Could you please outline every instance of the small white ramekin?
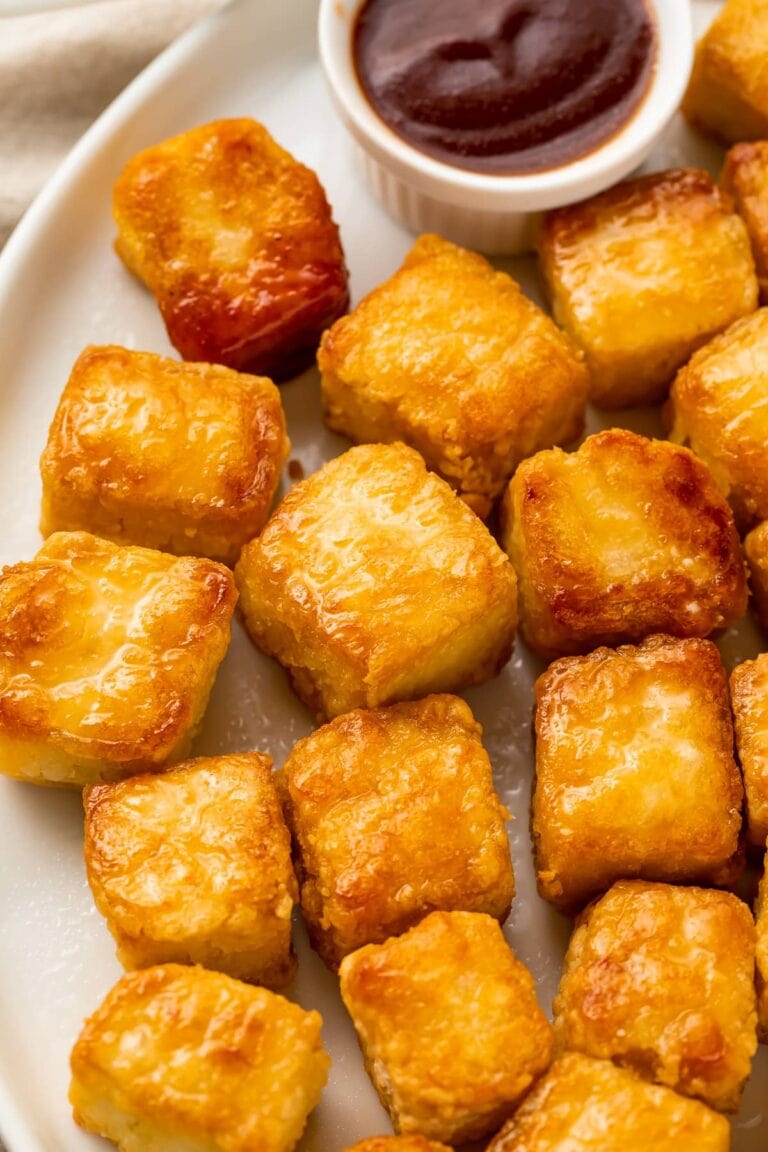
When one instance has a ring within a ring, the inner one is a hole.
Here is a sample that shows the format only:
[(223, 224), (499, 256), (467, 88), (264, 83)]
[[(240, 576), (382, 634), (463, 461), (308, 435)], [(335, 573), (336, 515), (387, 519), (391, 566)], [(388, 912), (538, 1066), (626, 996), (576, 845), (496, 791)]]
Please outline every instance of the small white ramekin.
[(678, 108), (687, 85), (693, 57), (693, 34), (689, 0), (649, 0), (656, 17), (658, 44), (657, 66), (641, 106), (618, 133), (590, 154), (558, 168), (528, 175), (504, 176), (475, 173), (447, 165), (415, 149), (393, 132), (368, 103), (356, 76), (352, 54), (352, 31), (356, 15), (365, 0), (321, 0), (319, 14), (319, 46), (321, 62), (337, 109), (358, 146), (366, 178), (389, 213), (414, 232), (434, 231), (467, 247), (498, 254), (525, 251), (532, 246), (536, 221), (542, 211), (576, 202), (607, 188), (640, 166)]

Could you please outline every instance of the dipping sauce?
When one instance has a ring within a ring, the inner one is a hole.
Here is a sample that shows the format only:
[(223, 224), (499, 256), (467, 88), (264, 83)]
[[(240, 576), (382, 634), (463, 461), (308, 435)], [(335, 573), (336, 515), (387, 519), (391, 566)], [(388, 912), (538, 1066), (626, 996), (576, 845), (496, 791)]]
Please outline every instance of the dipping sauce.
[(529, 173), (556, 168), (591, 152), (614, 135), (633, 116), (648, 88), (657, 56), (655, 23), (645, 0), (368, 0), (358, 15), (353, 34), (353, 54), (359, 81), (371, 105), (388, 125), (409, 144), (445, 163), (478, 172), (508, 175)]

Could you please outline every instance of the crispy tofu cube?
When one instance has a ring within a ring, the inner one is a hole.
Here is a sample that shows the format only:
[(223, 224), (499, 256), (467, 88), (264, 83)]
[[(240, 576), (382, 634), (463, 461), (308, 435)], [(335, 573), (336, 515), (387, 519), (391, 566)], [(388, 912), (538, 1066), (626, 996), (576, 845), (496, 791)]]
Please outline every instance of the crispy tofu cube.
[(551, 1028), (537, 1004), (532, 976), (511, 951), (496, 920), (481, 913), (433, 912), (407, 933), (379, 945), (369, 945), (346, 957), (341, 964), (341, 994), (358, 1034), (367, 1069), (397, 1133), (419, 1132), (427, 1138), (452, 1144), (481, 1138), (495, 1131), (551, 1061)]
[(279, 379), (293, 375), (312, 363), (322, 331), (348, 308), (347, 274), (337, 228), (318, 177), (277, 144), (262, 125), (247, 118), (214, 121), (142, 151), (127, 163), (114, 188), (113, 209), (118, 231), (116, 250), (130, 271), (146, 284), (157, 300), (171, 342), (185, 360), (210, 362)]
[(768, 1045), (768, 870), (764, 870), (759, 889), (755, 911), (756, 917), (757, 946), (756, 951), (757, 1003), (758, 1009), (758, 1033), (761, 1040)]
[(768, 309), (762, 309), (741, 320), (697, 352), (678, 374), (671, 390), (667, 415), (672, 441), (689, 446), (706, 463), (732, 506), (738, 527), (744, 532), (768, 516), (768, 454), (765, 447), (768, 436)]
[(147, 549), (119, 546), (85, 533), (56, 533), (47, 540), (33, 560), (4, 568), (0, 574), (0, 626), (4, 638), (0, 656), (0, 772), (36, 784), (75, 786), (156, 770), (184, 756), (201, 721), (218, 667), (227, 649), (237, 592), (230, 571), (206, 559), (174, 557)]
[(365, 944), (381, 942), (406, 930), (434, 909), (480, 912), (505, 920), (514, 894), (514, 879), (505, 823), (508, 814), (494, 790), (491, 764), (481, 742), (482, 731), (463, 700), (445, 695), (342, 716), (296, 744), (279, 777), (279, 786), (294, 839), (301, 886), (301, 903), (313, 944), (330, 968), (336, 968), (344, 956)]
[(727, 153), (720, 182), (732, 198), (737, 211), (744, 221), (750, 238), (759, 283), (761, 303), (768, 303), (768, 141), (735, 144)]
[(291, 862), (290, 836), (282, 816), (272, 776), (270, 758), (256, 753), (195, 759), (161, 774), (136, 776), (122, 782), (91, 785), (85, 790), (85, 857), (88, 879), (97, 905), (117, 943), (118, 958), (129, 970), (167, 962), (199, 964), (251, 982), (279, 988), (291, 981), (297, 964), (291, 946), (291, 913), (299, 894)]
[(77, 360), (56, 411), (42, 459), (43, 501), (41, 531), (46, 536), (57, 530), (87, 530), (112, 540), (161, 549), (180, 555), (204, 555), (233, 565), (243, 545), (264, 526), (290, 448), (278, 390), (270, 381), (209, 364), (184, 364), (148, 353), (110, 346), (87, 348)]
[(764, 0), (727, 0), (713, 20), (708, 30), (697, 44), (692, 75), (682, 105), (683, 114), (692, 125), (726, 143), (756, 139), (768, 135), (768, 75), (765, 68), (765, 58), (768, 53), (768, 2)]
[(429, 1140), (417, 1134), (402, 1136), (386, 1136), (370, 1137), (358, 1142), (353, 1146), (346, 1150), (346, 1152), (452, 1152), (445, 1145)]
[(754, 660), (742, 662), (733, 670), (730, 682), (737, 750), (743, 773), (747, 815), (747, 832), (749, 844), (764, 850), (768, 836), (768, 654), (761, 654)]
[(257, 1152), (291, 1152), (300, 1138), (308, 1115), (318, 1102), (331, 1063), (321, 1044), (322, 1017), (264, 989), (251, 987), (223, 974), (169, 964), (125, 975), (85, 1024), (72, 1052), (70, 1100), (78, 1124), (113, 1141), (121, 1152)]
[(404, 441), (420, 451), (430, 468), (442, 475), (480, 515), (485, 516), (520, 461), (537, 450), (577, 439), (583, 430), (588, 380), (582, 354), (542, 311), (523, 295), (515, 281), (480, 257), (433, 235), (419, 237), (400, 270), (363, 299), (349, 316), (341, 318), (324, 334), (318, 354), (327, 424), (358, 443)]
[(768, 521), (764, 521), (749, 533), (744, 542), (744, 550), (748, 565), (750, 586), (755, 614), (763, 630), (768, 632)]
[(630, 1068), (644, 1079), (670, 1087), (684, 1095), (698, 1097), (719, 1110), (736, 1111), (756, 1047), (755, 927), (749, 908), (731, 893), (629, 880), (618, 882), (581, 916), (568, 947), (561, 984), (554, 1002), (555, 1034), (559, 1049), (574, 1050)]
[(513, 568), (484, 525), (439, 477), (427, 472), (420, 454), (400, 444), (354, 447), (293, 488), (278, 507), (260, 537), (244, 547), (236, 572), (246, 626), (257, 645), (288, 668), (297, 694), (324, 720), (359, 707), (370, 707), (482, 682), (495, 675), (510, 657), (516, 620), (516, 581)]
[(706, 466), (686, 449), (614, 428), (589, 437), (577, 452), (567, 455), (559, 449), (541, 452), (520, 465), (505, 494), (503, 505), (503, 542), (518, 574), (521, 629), (527, 644), (544, 658), (588, 652), (598, 646), (639, 640), (655, 632), (702, 637), (741, 618), (746, 610), (747, 591), (744, 567), (732, 512)]
[(710, 641), (653, 636), (637, 647), (601, 648), (585, 657), (568, 657), (553, 663), (536, 684), (536, 770), (532, 825), (540, 895), (563, 909), (578, 907), (619, 879), (634, 876), (655, 880), (729, 885), (738, 877), (743, 859), (739, 847), (743, 793), (741, 777), (733, 756), (733, 733), (726, 676), (716, 646)]
[(560, 1056), (488, 1147), (487, 1152), (588, 1152), (592, 1149), (601, 1152), (730, 1152), (730, 1129), (726, 1119), (697, 1101), (683, 1098), (667, 1088), (646, 1083), (627, 1071), (603, 1060), (595, 1060), (577, 1053), (568, 1053)]
[(541, 264), (555, 319), (584, 350), (590, 375), (591, 399), (599, 408), (610, 409), (655, 403), (664, 397), (675, 374), (697, 348), (757, 306), (758, 287), (747, 230), (726, 196), (704, 171), (672, 170), (621, 183), (587, 201), (548, 213), (538, 242)]

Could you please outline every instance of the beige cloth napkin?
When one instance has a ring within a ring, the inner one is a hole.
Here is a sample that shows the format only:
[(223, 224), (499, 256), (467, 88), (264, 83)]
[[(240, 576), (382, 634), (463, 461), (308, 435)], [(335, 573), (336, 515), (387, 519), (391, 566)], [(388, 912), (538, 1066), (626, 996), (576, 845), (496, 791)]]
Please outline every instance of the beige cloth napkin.
[(220, 0), (103, 0), (97, 3), (29, 15), (0, 18), (0, 247), (49, 175), (92, 121), (149, 61), (188, 26), (220, 4)]

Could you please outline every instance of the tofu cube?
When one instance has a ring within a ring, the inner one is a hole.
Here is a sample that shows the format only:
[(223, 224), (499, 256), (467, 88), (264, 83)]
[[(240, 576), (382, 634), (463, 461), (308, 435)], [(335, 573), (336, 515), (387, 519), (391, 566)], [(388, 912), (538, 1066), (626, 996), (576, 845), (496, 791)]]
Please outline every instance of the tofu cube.
[(756, 139), (768, 135), (768, 76), (765, 69), (765, 58), (768, 51), (768, 3), (764, 0), (726, 0), (705, 34), (697, 44), (692, 75), (682, 105), (683, 114), (693, 126), (725, 143)]
[(358, 1142), (353, 1146), (346, 1150), (346, 1152), (452, 1152), (445, 1145), (429, 1140), (417, 1134), (402, 1136), (386, 1136), (370, 1137)]
[(744, 548), (749, 574), (749, 581), (752, 598), (752, 605), (758, 621), (763, 630), (768, 632), (768, 521), (764, 521), (750, 532), (745, 539)]
[(229, 644), (230, 624), (237, 596), (231, 572), (207, 559), (177, 558), (148, 549), (120, 546), (84, 533), (57, 533), (49, 537), (33, 560), (4, 568), (0, 574), (0, 625), (4, 640), (0, 656), (0, 772), (36, 784), (80, 786), (158, 769), (185, 756), (201, 721), (216, 673)]
[(281, 379), (295, 374), (312, 363), (322, 331), (348, 308), (347, 274), (338, 232), (324, 192), (314, 172), (299, 163), (273, 140), (264, 126), (248, 118), (220, 120), (193, 129), (140, 152), (127, 163), (114, 187), (113, 210), (118, 232), (116, 250), (129, 270), (146, 284), (157, 300), (170, 340), (185, 360), (219, 363), (235, 369)]
[(251, 987), (225, 975), (169, 963), (123, 976), (84, 1026), (72, 1052), (70, 1100), (77, 1124), (114, 1142), (121, 1152), (266, 1152), (290, 1152), (298, 1142), (310, 1112), (318, 1102), (331, 1063), (321, 1044), (322, 1017), (264, 989)]
[(404, 441), (421, 452), (429, 467), (445, 478), (481, 516), (485, 516), (520, 461), (537, 450), (577, 439), (583, 431), (588, 380), (582, 354), (549, 317), (524, 296), (516, 282), (480, 257), (431, 234), (418, 238), (400, 270), (361, 301), (350, 315), (340, 319), (323, 336), (318, 357), (327, 424), (358, 443)]
[(768, 871), (764, 870), (763, 876), (760, 883), (755, 911), (757, 939), (756, 958), (757, 1006), (758, 1012), (758, 1035), (763, 1042), (768, 1044)]
[(730, 683), (737, 751), (742, 770), (746, 798), (747, 832), (749, 844), (764, 851), (768, 837), (768, 654), (761, 654), (756, 659), (739, 664), (732, 672)]
[(182, 555), (202, 555), (234, 565), (242, 546), (263, 528), (290, 448), (278, 390), (270, 381), (209, 364), (184, 364), (149, 353), (109, 346), (87, 348), (76, 362), (57, 409), (41, 461), (43, 488), (41, 532), (86, 530), (115, 541), (151, 547)]
[(367, 943), (379, 943), (406, 930), (434, 909), (483, 912), (504, 921), (514, 895), (514, 879), (505, 822), (509, 815), (494, 790), (491, 764), (481, 742), (482, 731), (463, 700), (444, 695), (367, 711), (358, 710), (338, 718), (297, 744), (279, 776), (279, 787), (294, 840), (301, 887), (301, 903), (313, 945), (331, 968), (336, 968), (344, 956)]
[(688, 450), (662, 441), (650, 440), (624, 429), (611, 429), (589, 437), (576, 452), (568, 455), (558, 449), (540, 453), (521, 464), (509, 485), (503, 501), (503, 542), (518, 574), (521, 629), (527, 644), (543, 658), (587, 652), (602, 644), (612, 646), (656, 633), (703, 637), (740, 619), (746, 610), (747, 587), (739, 539), (732, 512), (707, 467)]
[(733, 200), (736, 210), (744, 221), (750, 238), (760, 289), (760, 299), (763, 304), (768, 303), (768, 140), (735, 144), (727, 153), (721, 177), (721, 184)]
[(733, 756), (733, 733), (726, 676), (716, 646), (710, 641), (653, 636), (637, 647), (602, 648), (584, 657), (568, 657), (553, 663), (536, 684), (536, 777), (533, 800), (532, 825), (540, 896), (565, 910), (578, 907), (619, 879), (636, 876), (648, 879), (723, 885), (732, 883), (741, 871), (740, 833), (743, 793), (741, 777)]
[(768, 516), (768, 454), (765, 447), (768, 437), (768, 309), (762, 309), (741, 320), (697, 352), (678, 374), (671, 390), (667, 415), (671, 441), (688, 446), (707, 464), (733, 509), (737, 525), (744, 532)]
[(758, 286), (747, 231), (728, 198), (704, 171), (684, 169), (655, 173), (620, 184), (586, 201), (548, 213), (539, 240), (540, 263), (556, 320), (584, 350), (590, 375), (592, 400), (599, 408), (614, 409), (662, 401), (677, 371), (697, 348), (757, 306)]
[(85, 792), (85, 859), (88, 878), (96, 903), (117, 943), (118, 958), (128, 970), (169, 962), (200, 964), (243, 980), (276, 988), (289, 983), (297, 967), (291, 944), (291, 913), (299, 895), (291, 861), (290, 835), (284, 823), (272, 776), (270, 758), (254, 753), (194, 759), (162, 774), (136, 776), (121, 782), (90, 785)]
[(397, 1133), (415, 1133), (453, 1145), (481, 1138), (495, 1131), (550, 1062), (552, 1045), (551, 1028), (537, 1004), (533, 978), (511, 951), (496, 920), (479, 913), (433, 912), (407, 933), (379, 945), (369, 945), (346, 957), (341, 964), (341, 994), (357, 1031), (367, 1069)]
[(260, 537), (244, 547), (236, 572), (246, 626), (256, 644), (288, 668), (297, 694), (323, 720), (360, 707), (371, 707), (482, 682), (495, 675), (510, 657), (516, 621), (516, 580), (512, 566), (484, 525), (440, 478), (428, 472), (418, 452), (399, 444), (363, 446), (351, 449), (293, 488), (275, 511)]
[(697, 1097), (718, 1110), (737, 1111), (756, 1047), (755, 926), (749, 908), (731, 893), (629, 880), (618, 882), (580, 917), (568, 948), (560, 987), (554, 1002), (555, 1034), (559, 1050), (572, 1050), (628, 1067), (642, 1078), (669, 1087), (683, 1095)]
[(726, 1119), (699, 1102), (681, 1097), (667, 1088), (646, 1083), (628, 1071), (603, 1060), (595, 1060), (577, 1053), (566, 1053), (556, 1059), (517, 1112), (507, 1123), (488, 1147), (487, 1152), (587, 1152), (591, 1149), (601, 1152), (730, 1152), (730, 1128)]

